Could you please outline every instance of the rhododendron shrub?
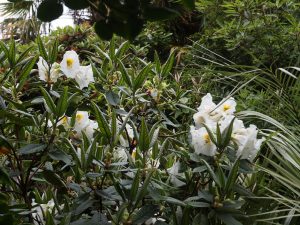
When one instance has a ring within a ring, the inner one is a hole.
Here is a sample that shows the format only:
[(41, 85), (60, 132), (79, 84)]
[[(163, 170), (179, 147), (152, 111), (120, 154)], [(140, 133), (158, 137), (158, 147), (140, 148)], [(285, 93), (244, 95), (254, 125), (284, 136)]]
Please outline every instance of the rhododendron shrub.
[[(114, 40), (104, 48), (98, 45), (92, 51), (59, 51), (57, 40), (47, 48), (39, 38), (37, 38), (38, 54), (26, 55), (19, 54), (14, 41), (8, 46), (1, 44), (5, 48), (2, 65), (6, 72), (0, 74), (0, 153), (1, 157), (0, 178), (0, 224), (40, 224), (53, 225), (108, 224), (241, 224), (248, 220), (247, 211), (252, 203), (246, 199), (253, 194), (248, 179), (256, 172), (255, 163), (264, 139), (259, 137), (259, 130), (254, 124), (248, 125), (236, 115), (236, 103), (233, 97), (226, 98), (218, 104), (214, 103), (210, 93), (203, 96), (199, 108), (195, 110), (189, 106), (196, 104), (187, 97), (188, 91), (184, 91), (170, 80), (175, 55), (172, 51), (166, 62), (162, 64), (157, 57), (154, 63), (145, 61), (132, 53), (139, 50), (125, 41), (118, 46)], [(32, 53), (30, 48), (26, 54)]]

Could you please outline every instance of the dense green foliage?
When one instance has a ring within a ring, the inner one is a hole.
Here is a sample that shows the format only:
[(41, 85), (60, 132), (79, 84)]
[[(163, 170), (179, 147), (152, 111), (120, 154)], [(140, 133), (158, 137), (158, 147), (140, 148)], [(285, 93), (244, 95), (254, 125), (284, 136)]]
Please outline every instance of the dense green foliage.
[(300, 18), (300, 7), (299, 2), (287, 0), (273, 1), (258, 0), (260, 1), (248, 0), (244, 1), (240, 0), (226, 1), (220, 0), (208, 1), (204, 1), (197, 2), (197, 9), (203, 14), (203, 27), (201, 32), (197, 35), (200, 39), (199, 43), (207, 48), (220, 54), (240, 65), (250, 65), (271, 67), (275, 68), (287, 66), (299, 66), (300, 60), (299, 54), (300, 42), (299, 30)]
[[(148, 22), (140, 33), (123, 34), (113, 30), (108, 31), (110, 42), (101, 40), (96, 34), (93, 27), (86, 24), (74, 28), (68, 27), (56, 30), (27, 44), (12, 40), (0, 43), (0, 225), (42, 225), (121, 224), (152, 225), (178, 225), (182, 224), (203, 225), (263, 225), (272, 224), (298, 225), (300, 221), (300, 145), (299, 141), (300, 125), (299, 36), (299, 4), (292, 1), (198, 1), (194, 12), (164, 23)], [(87, 1), (67, 1), (63, 3), (71, 8), (87, 8)], [(61, 7), (59, 1), (43, 0), (54, 7)], [(117, 4), (114, 12), (120, 12), (119, 1), (110, 1)], [(191, 26), (186, 21), (195, 21), (203, 23)], [(138, 36), (131, 42), (112, 33), (131, 39)], [(185, 29), (184, 35), (179, 32)]]

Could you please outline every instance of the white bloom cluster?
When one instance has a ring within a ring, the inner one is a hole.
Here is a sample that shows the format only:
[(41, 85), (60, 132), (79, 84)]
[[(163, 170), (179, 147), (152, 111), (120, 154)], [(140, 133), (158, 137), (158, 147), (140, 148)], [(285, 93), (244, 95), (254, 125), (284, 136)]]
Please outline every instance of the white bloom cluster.
[(34, 224), (40, 224), (40, 223), (36, 221), (44, 221), (44, 214), (48, 211), (52, 211), (55, 205), (53, 199), (48, 202), (49, 203), (43, 204), (39, 204), (35, 202), (35, 199), (32, 199), (32, 206), (34, 206), (35, 207), (31, 209), (34, 210), (34, 214), (33, 212), (32, 215), (34, 219)]
[[(93, 120), (89, 119), (89, 117), (88, 112), (84, 111), (77, 111), (75, 119), (75, 123), (73, 128), (76, 132), (76, 136), (77, 138), (81, 138), (82, 136), (82, 132), (84, 132), (89, 139), (92, 140), (96, 128), (97, 130), (98, 126), (98, 123)], [(71, 118), (66, 116), (62, 117), (58, 124), (59, 125), (63, 125), (66, 129), (70, 128), (70, 126)]]
[[(230, 124), (234, 117), (234, 113), (236, 109), (236, 103), (234, 98), (224, 99), (220, 104), (216, 105), (212, 100), (212, 96), (209, 93), (203, 97), (197, 113), (195, 113), (193, 117), (195, 126), (191, 126), (190, 132), (192, 140), (192, 144), (197, 154), (201, 154), (209, 156), (214, 156), (217, 152), (217, 146), (213, 143), (207, 130), (204, 124), (207, 126), (212, 133), (216, 133), (217, 125), (218, 124), (220, 128), (222, 134)], [(236, 152), (236, 156), (242, 159), (248, 159), (249, 161), (253, 161), (264, 139), (257, 139), (258, 130), (256, 126), (251, 124), (247, 129), (242, 121), (236, 118), (233, 123), (233, 126), (231, 138), (231, 142), (236, 144), (238, 147)]]
[(62, 75), (61, 72), (69, 78), (75, 79), (80, 89), (83, 89), (84, 87), (88, 87), (89, 83), (94, 82), (94, 78), (93, 74), (92, 67), (91, 65), (85, 66), (80, 66), (79, 57), (78, 55), (75, 51), (71, 50), (73, 51), (68, 51), (64, 54), (63, 59), (60, 64), (56, 63), (52, 65), (50, 65), (50, 70), (48, 64), (41, 56), (39, 59), (38, 66), (39, 76), (40, 80), (42, 80), (49, 83), (53, 83), (57, 82), (57, 79)]

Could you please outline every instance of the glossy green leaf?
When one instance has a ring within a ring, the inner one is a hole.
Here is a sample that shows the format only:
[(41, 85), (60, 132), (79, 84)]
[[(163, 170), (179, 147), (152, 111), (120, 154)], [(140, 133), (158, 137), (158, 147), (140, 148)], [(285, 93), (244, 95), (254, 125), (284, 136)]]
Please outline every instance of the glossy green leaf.
[(135, 91), (139, 88), (141, 88), (145, 81), (152, 66), (152, 64), (149, 64), (143, 68), (135, 78), (133, 82), (133, 90)]
[(40, 89), (45, 100), (45, 102), (51, 111), (52, 113), (56, 114), (56, 107), (52, 98), (48, 92), (42, 87), (40, 85)]
[(10, 63), (10, 66), (13, 67), (14, 67), (16, 60), (16, 49), (15, 40), (13, 39), (11, 39), (9, 49), (8, 55), (8, 59)]
[(22, 89), (25, 83), (28, 79), (28, 77), (31, 71), (35, 64), (38, 57), (39, 56), (34, 56), (36, 57), (32, 57), (23, 68), (22, 67), (21, 73), (19, 77), (19, 84), (17, 88), (17, 91), (23, 90)]
[(52, 45), (49, 55), (49, 60), (51, 64), (55, 63), (57, 59), (58, 51), (58, 46), (59, 42), (57, 38), (56, 38), (53, 44)]
[(55, 172), (48, 170), (44, 170), (42, 173), (44, 177), (50, 184), (56, 186), (54, 187), (62, 188), (66, 189), (66, 187), (65, 183), (64, 183), (62, 178), (57, 174)]
[(92, 103), (92, 104), (94, 111), (99, 127), (100, 130), (103, 135), (109, 140), (110, 140), (112, 136), (108, 123), (103, 114), (99, 108), (95, 103)]
[(215, 173), (211, 167), (205, 160), (201, 160), (207, 168), (209, 173), (210, 173), (210, 174), (212, 178), (219, 187), (221, 187), (221, 184)]
[(146, 122), (144, 117), (143, 116), (141, 123), (141, 128), (139, 137), (139, 141), (138, 142), (139, 148), (141, 151), (142, 152), (147, 152), (149, 148), (150, 144), (150, 140), (149, 133)]
[(63, 90), (63, 93), (61, 94), (57, 104), (56, 111), (58, 117), (60, 117), (64, 115), (67, 109), (69, 101), (68, 103), (68, 86), (65, 86)]
[(19, 153), (20, 155), (24, 155), (38, 153), (43, 151), (46, 147), (46, 145), (44, 144), (30, 144), (25, 146), (21, 148), (20, 147)]
[(167, 76), (169, 74), (173, 67), (175, 56), (175, 51), (173, 50), (169, 56), (165, 64), (163, 65), (161, 75), (163, 76)]
[(229, 198), (231, 197), (230, 194), (231, 193), (234, 186), (236, 182), (236, 180), (238, 176), (240, 161), (241, 160), (237, 159), (234, 164), (230, 171), (228, 178), (226, 182), (225, 189), (225, 193)]
[(114, 106), (116, 106), (120, 104), (120, 100), (119, 95), (112, 91), (112, 90), (108, 90), (110, 91), (107, 91), (105, 95), (106, 95), (106, 98), (109, 103), (110, 104)]
[(149, 219), (153, 217), (158, 211), (159, 213), (159, 207), (156, 205), (145, 205), (136, 213), (132, 219), (132, 221), (133, 225), (143, 224), (145, 222)]
[(121, 60), (117, 59), (118, 63), (120, 67), (122, 78), (124, 81), (128, 86), (128, 87), (132, 87), (132, 82), (130, 77), (124, 65)]
[(44, 60), (48, 61), (48, 55), (42, 40), (40, 36), (37, 36), (36, 40), (38, 47), (40, 55)]

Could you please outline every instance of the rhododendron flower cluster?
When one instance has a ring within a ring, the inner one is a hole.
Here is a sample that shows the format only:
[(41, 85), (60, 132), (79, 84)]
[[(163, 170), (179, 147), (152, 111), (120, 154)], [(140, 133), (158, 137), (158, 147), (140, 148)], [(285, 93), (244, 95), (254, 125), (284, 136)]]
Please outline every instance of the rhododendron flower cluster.
[(63, 59), (60, 64), (56, 63), (50, 65), (40, 56), (38, 64), (39, 77), (41, 81), (42, 80), (49, 83), (53, 83), (57, 82), (58, 78), (64, 74), (67, 78), (75, 79), (80, 89), (87, 87), (90, 83), (94, 82), (93, 70), (91, 65), (85, 66), (81, 66), (80, 63), (78, 54), (74, 50), (68, 51), (64, 54)]
[(245, 126), (242, 120), (235, 119), (234, 113), (236, 110), (236, 103), (234, 98), (225, 99), (218, 104), (213, 103), (211, 94), (208, 94), (203, 97), (200, 105), (198, 108), (198, 112), (193, 115), (195, 126), (191, 126), (190, 132), (192, 141), (191, 141), (196, 153), (205, 155), (209, 156), (213, 156), (217, 154), (218, 148), (212, 140), (208, 130), (210, 130), (214, 136), (217, 130), (217, 126), (219, 126), (221, 134), (224, 133), (231, 123), (233, 121), (232, 131), (231, 136), (230, 143), (236, 146), (236, 156), (242, 159), (247, 159), (252, 162), (257, 154), (264, 139), (257, 139), (258, 130), (256, 126), (252, 124), (247, 128)]
[[(73, 127), (73, 129), (76, 133), (75, 137), (80, 138), (82, 137), (82, 132), (84, 132), (90, 141), (91, 139), (92, 141), (95, 130), (98, 128), (98, 124), (96, 121), (89, 119), (89, 115), (88, 112), (84, 111), (77, 111), (76, 114), (75, 119), (75, 123)], [(71, 127), (71, 118), (66, 116), (65, 116), (61, 118), (57, 125), (61, 125), (67, 129)]]

